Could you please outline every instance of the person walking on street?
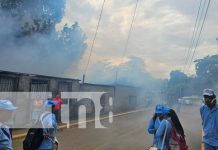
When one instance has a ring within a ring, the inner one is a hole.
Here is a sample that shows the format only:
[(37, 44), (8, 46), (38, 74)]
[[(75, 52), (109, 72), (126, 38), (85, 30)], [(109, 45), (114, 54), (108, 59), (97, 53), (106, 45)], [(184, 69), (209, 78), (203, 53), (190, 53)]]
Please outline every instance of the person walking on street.
[(57, 105), (57, 102), (54, 102), (50, 100), (47, 100), (44, 105), (45, 109), (46, 109), (44, 113), (40, 116), (40, 120), (42, 121), (42, 125), (44, 133), (44, 138), (39, 148), (39, 150), (53, 150), (53, 148), (55, 141), (57, 130), (57, 122), (54, 114), (53, 113), (55, 105)]
[(57, 126), (57, 122), (54, 114), (53, 113), (54, 107), (57, 103), (50, 100), (40, 100), (44, 102), (40, 102), (41, 106), (42, 112), (38, 118), (38, 120), (35, 125), (34, 124), (32, 128), (30, 128), (23, 142), (23, 149), (26, 150), (53, 150), (56, 140)]
[(61, 121), (61, 105), (63, 101), (62, 100), (60, 95), (58, 93), (55, 98), (52, 99), (53, 102), (57, 103), (54, 108), (54, 112), (53, 113), (55, 114), (57, 122), (60, 123)]
[(0, 150), (10, 150), (14, 149), (12, 147), (12, 139), (9, 127), (5, 124), (11, 117), (12, 115), (13, 110), (15, 110), (18, 108), (14, 106), (10, 100), (2, 100), (1, 98), (0, 103), (0, 115), (1, 113), (0, 118)]
[(31, 125), (34, 125), (39, 119), (39, 118), (43, 111), (43, 108), (42, 108), (44, 101), (42, 98), (37, 98), (37, 99), (33, 101), (33, 107), (31, 119)]
[(153, 142), (153, 146), (158, 144), (157, 143), (158, 140), (155, 136), (157, 130), (160, 124), (160, 120), (159, 117), (161, 116), (163, 108), (164, 108), (164, 106), (160, 104), (158, 104), (157, 106), (156, 104), (155, 111), (155, 112), (152, 118), (150, 119), (148, 127), (148, 131), (149, 133), (154, 135)]
[(200, 107), (200, 112), (204, 134), (203, 140), (204, 144), (204, 149), (207, 150), (218, 150), (218, 106), (216, 102), (216, 96), (213, 90), (211, 89), (204, 89), (203, 91), (204, 103), (205, 104)]
[(162, 112), (162, 114), (160, 118), (161, 121), (159, 126), (156, 132), (156, 135), (155, 136), (158, 140), (157, 149), (160, 150), (170, 150), (170, 140), (172, 127), (171, 123), (170, 114), (169, 116), (170, 112), (170, 109), (165, 107)]
[(171, 121), (170, 121), (173, 127), (171, 132), (171, 136), (170, 143), (171, 150), (188, 150), (188, 147), (186, 143), (184, 130), (180, 121), (176, 113), (173, 109), (170, 109), (170, 115)]

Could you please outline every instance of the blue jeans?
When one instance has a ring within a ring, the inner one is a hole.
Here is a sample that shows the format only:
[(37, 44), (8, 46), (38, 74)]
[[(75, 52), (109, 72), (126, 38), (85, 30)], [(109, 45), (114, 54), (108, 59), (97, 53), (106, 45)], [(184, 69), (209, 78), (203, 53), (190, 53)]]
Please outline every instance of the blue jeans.
[(212, 146), (208, 144), (204, 143), (204, 150), (218, 150), (218, 147)]

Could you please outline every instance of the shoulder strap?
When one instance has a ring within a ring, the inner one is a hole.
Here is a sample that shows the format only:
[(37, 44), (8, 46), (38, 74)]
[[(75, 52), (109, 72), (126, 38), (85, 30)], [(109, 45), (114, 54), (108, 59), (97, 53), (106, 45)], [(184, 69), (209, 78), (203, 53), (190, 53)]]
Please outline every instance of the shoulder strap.
[(160, 120), (157, 116), (158, 123), (160, 124)]
[(161, 150), (163, 150), (164, 145), (166, 137), (166, 135), (168, 127), (168, 121), (166, 119), (166, 126), (163, 139)]
[(49, 112), (46, 112), (44, 113), (40, 116), (39, 121), (41, 122), (43, 129), (44, 127), (43, 122), (44, 118), (48, 116), (48, 115), (52, 113)]
[(6, 135), (8, 139), (11, 139), (10, 133), (9, 133), (4, 129), (6, 128), (1, 128), (1, 129), (4, 134), (5, 135)]

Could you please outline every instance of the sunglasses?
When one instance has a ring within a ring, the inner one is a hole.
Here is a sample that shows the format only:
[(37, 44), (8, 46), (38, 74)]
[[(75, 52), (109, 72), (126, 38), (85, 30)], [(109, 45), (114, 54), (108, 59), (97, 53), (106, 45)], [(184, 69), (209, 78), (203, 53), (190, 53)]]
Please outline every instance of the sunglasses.
[(203, 95), (204, 99), (213, 99), (215, 97), (213, 96), (204, 95), (204, 97)]

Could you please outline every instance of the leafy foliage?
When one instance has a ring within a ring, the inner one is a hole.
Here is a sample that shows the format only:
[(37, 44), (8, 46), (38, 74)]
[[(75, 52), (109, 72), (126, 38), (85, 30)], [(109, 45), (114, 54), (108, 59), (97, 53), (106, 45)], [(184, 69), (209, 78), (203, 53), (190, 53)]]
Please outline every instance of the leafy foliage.
[(194, 63), (195, 61), (196, 76), (193, 76), (189, 77), (182, 72), (177, 70), (170, 73), (170, 78), (167, 83), (166, 94), (168, 98), (168, 99), (171, 103), (175, 103), (178, 98), (183, 96), (200, 95), (201, 95), (202, 90), (206, 88), (212, 88), (216, 90), (218, 89), (218, 62), (218, 55), (215, 55), (211, 56), (207, 56), (201, 59), (195, 60)]

